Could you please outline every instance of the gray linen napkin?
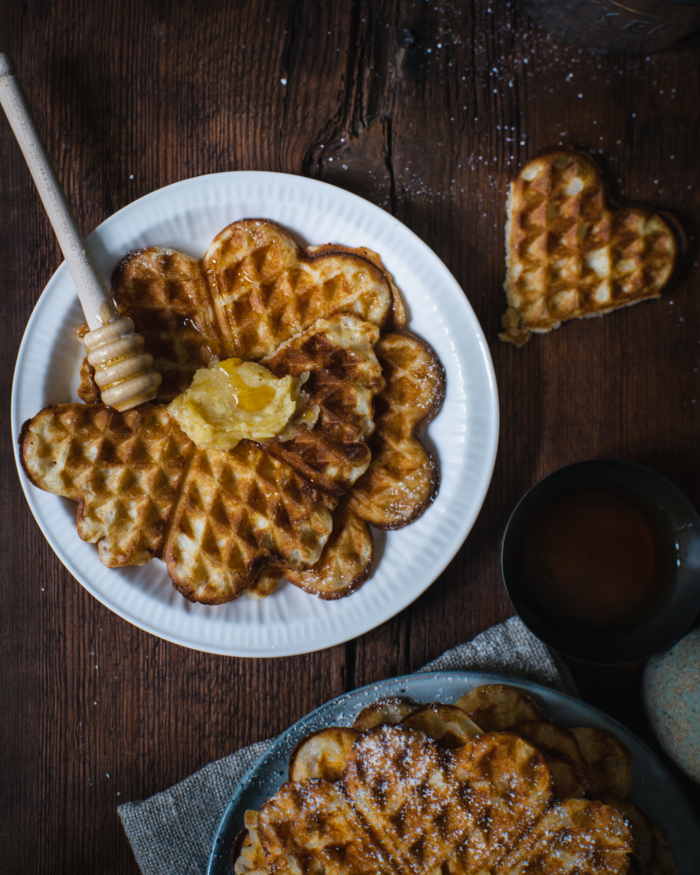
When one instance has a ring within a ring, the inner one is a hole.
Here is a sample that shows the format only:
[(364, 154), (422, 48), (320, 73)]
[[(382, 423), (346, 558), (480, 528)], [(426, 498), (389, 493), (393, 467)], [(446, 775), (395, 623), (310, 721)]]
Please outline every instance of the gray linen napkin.
[[(256, 743), (210, 764), (178, 784), (143, 801), (123, 804), (117, 809), (142, 875), (203, 875), (221, 816), (237, 784), (252, 765), (268, 748), (272, 740)], [(455, 647), (424, 667), (419, 671), (470, 670), (496, 673), (540, 683), (577, 696), (578, 690), (566, 666), (514, 616), (508, 620), (483, 632), (471, 641)]]

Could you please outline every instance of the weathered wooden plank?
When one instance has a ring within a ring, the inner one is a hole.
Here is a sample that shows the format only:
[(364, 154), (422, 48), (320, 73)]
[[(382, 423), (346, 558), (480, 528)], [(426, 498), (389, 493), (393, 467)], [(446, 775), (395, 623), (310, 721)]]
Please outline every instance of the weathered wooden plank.
[[(233, 660), (196, 653), (153, 639), (110, 613), (80, 588), (54, 557), (30, 516), (15, 474), (8, 428), (3, 429), (0, 576), (5, 593), (0, 621), (3, 717), (0, 734), (4, 765), (0, 793), (3, 816), (1, 856), (9, 872), (137, 871), (116, 815), (118, 801), (145, 797), (231, 750), (280, 731), (317, 705), (355, 686), (411, 670), (503, 618), (511, 611), (500, 581), (498, 558), (501, 531), (516, 500), (536, 479), (562, 464), (588, 457), (619, 456), (654, 466), (700, 503), (700, 471), (696, 463), (699, 358), (697, 248), (700, 117), (697, 39), (662, 54), (627, 60), (591, 56), (554, 42), (512, 2), (458, 4), (417, 0), (255, 3), (163, 3), (11, 0), (3, 8), (3, 46), (13, 54), (60, 174), (86, 232), (137, 197), (183, 178), (230, 169), (261, 169), (308, 174), (356, 192), (398, 216), (434, 249), (461, 283), (484, 328), (498, 376), (502, 416), (501, 441), (493, 483), (470, 539), (434, 586), (404, 613), (355, 642), (306, 657), (268, 661)], [(504, 201), (509, 174), (540, 149), (566, 142), (595, 153), (618, 197), (669, 209), (679, 217), (691, 241), (678, 284), (661, 301), (565, 327), (516, 351), (496, 340), (502, 309)], [(0, 348), (0, 382), (7, 411), (16, 351), (33, 305), (61, 257), (7, 126), (0, 119), (1, 292), (6, 314)], [(585, 695), (643, 732), (634, 669), (605, 673), (579, 666), (575, 669)]]

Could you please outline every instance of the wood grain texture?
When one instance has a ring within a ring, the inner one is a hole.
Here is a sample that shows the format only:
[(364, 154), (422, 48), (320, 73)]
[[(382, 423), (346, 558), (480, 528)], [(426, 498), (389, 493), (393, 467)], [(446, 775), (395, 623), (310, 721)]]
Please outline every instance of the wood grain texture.
[[(0, 437), (3, 492), (0, 567), (4, 595), (0, 623), (2, 718), (0, 722), (2, 871), (136, 873), (115, 805), (163, 789), (211, 760), (280, 731), (314, 707), (350, 688), (415, 668), (512, 613), (499, 577), (499, 543), (504, 524), (517, 499), (535, 480), (562, 464), (590, 457), (621, 457), (649, 465), (674, 481), (699, 506), (700, 352), (697, 233), (700, 220), (700, 43), (697, 37), (659, 55), (625, 60), (592, 56), (554, 41), (512, 2), (293, 0), (242, 2), (139, 0), (6, 0), (0, 13), (0, 48), (12, 54), (58, 172), (85, 233), (129, 202), (162, 186), (203, 173), (240, 169), (274, 170), (312, 176), (357, 192), (397, 216), (438, 253), (463, 287), (487, 335), (497, 374), (503, 423), (494, 480), (470, 538), (442, 576), (411, 608), (354, 643), (302, 657), (265, 661), (230, 659), (192, 652), (143, 634), (103, 608), (60, 566), (31, 517), (16, 476), (8, 421)], [(662, 299), (598, 319), (571, 324), (518, 350), (496, 340), (504, 299), (503, 220), (507, 180), (528, 157), (562, 142), (591, 151), (606, 171), (615, 198), (670, 210), (684, 226), (690, 245), (677, 283)], [(0, 350), (1, 404), (8, 411), (15, 356), (32, 307), (62, 258), (9, 127), (0, 119), (1, 292), (5, 312)], [(646, 736), (638, 695), (639, 666), (605, 672), (575, 667), (585, 695)], [(686, 782), (699, 810), (700, 793)]]
[(59, 182), (33, 117), (31, 109), (9, 56), (4, 53), (0, 55), (0, 103), (22, 152), (71, 273), (87, 322), (91, 329), (96, 329), (113, 318), (116, 311), (110, 295), (93, 267), (82, 233), (78, 227), (71, 207)]

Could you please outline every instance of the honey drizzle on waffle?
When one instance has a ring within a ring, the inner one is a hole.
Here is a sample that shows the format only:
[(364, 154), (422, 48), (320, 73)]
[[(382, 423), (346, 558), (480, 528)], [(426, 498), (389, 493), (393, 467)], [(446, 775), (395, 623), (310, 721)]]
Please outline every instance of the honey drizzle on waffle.
[[(112, 291), (121, 314), (133, 318), (153, 352), (163, 379), (159, 399), (167, 402), (188, 387), (195, 370), (233, 353), (249, 359), (269, 354), (269, 367), (287, 357), (285, 367), (303, 352), (305, 337), (317, 345), (303, 366), (319, 374), (316, 401), (321, 409), (319, 427), (288, 442), (273, 441), (264, 452), (290, 468), (324, 497), (326, 508), (331, 509), (372, 463), (365, 440), (373, 429), (372, 398), (378, 391), (385, 397), (373, 439), (377, 454), (369, 481), (363, 483), (361, 504), (352, 510), (345, 499), (334, 515), (336, 531), (316, 563), (291, 562), (289, 557), (263, 551), (235, 582), (221, 578), (208, 589), (199, 571), (200, 582), (189, 581), (172, 545), (164, 549), (161, 538), (137, 554), (141, 563), (164, 554), (177, 587), (190, 599), (218, 604), (250, 587), (256, 596), (269, 595), (285, 568), (296, 585), (325, 599), (348, 595), (369, 576), (373, 549), (367, 519), (379, 527), (394, 528), (411, 523), (425, 508), (437, 492), (437, 471), (415, 432), (437, 412), (444, 393), (444, 374), (434, 352), (408, 332), (384, 333), (378, 342), (401, 350), (401, 368), (392, 368), (389, 352), (382, 363), (393, 373), (403, 372), (400, 392), (395, 379), (383, 390), (381, 371), (372, 352), (382, 327), (400, 328), (405, 319), (399, 293), (375, 252), (329, 245), (301, 251), (285, 232), (265, 220), (245, 220), (223, 229), (200, 262), (170, 249), (152, 248), (129, 253), (114, 273)], [(114, 556), (104, 543), (100, 555), (112, 567), (133, 562), (130, 547)], [(200, 513), (212, 555), (230, 552)], [(80, 396), (89, 402), (97, 400), (88, 365), (83, 365)], [(318, 341), (324, 335), (335, 348), (320, 356)], [(174, 517), (179, 519), (186, 504), (183, 488)], [(400, 501), (387, 486), (403, 481)], [(196, 468), (194, 455), (188, 465)], [(96, 531), (88, 539), (99, 540)]]

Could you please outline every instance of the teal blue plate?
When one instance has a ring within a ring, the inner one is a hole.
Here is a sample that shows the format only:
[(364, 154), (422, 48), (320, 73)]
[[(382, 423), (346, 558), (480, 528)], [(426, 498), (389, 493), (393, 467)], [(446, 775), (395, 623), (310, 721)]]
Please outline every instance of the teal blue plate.
[(256, 809), (286, 781), (289, 758), (296, 744), (310, 732), (332, 725), (349, 726), (362, 709), (378, 699), (393, 696), (405, 696), (419, 703), (437, 702), (452, 703), (472, 688), (488, 683), (506, 683), (524, 690), (539, 703), (544, 719), (554, 719), (566, 726), (594, 726), (612, 731), (629, 750), (632, 758), (633, 788), (628, 800), (641, 808), (655, 824), (662, 826), (670, 835), (678, 867), (678, 875), (697, 875), (697, 862), (700, 858), (700, 825), (678, 784), (654, 753), (617, 721), (578, 699), (535, 683), (479, 672), (437, 672), (402, 676), (360, 688), (323, 705), (303, 718), (279, 736), (267, 751), (247, 773), (236, 788), (220, 822), (208, 863), (207, 875), (229, 875), (232, 871), (231, 851), (234, 840), (243, 827), (243, 814), (248, 809)]

